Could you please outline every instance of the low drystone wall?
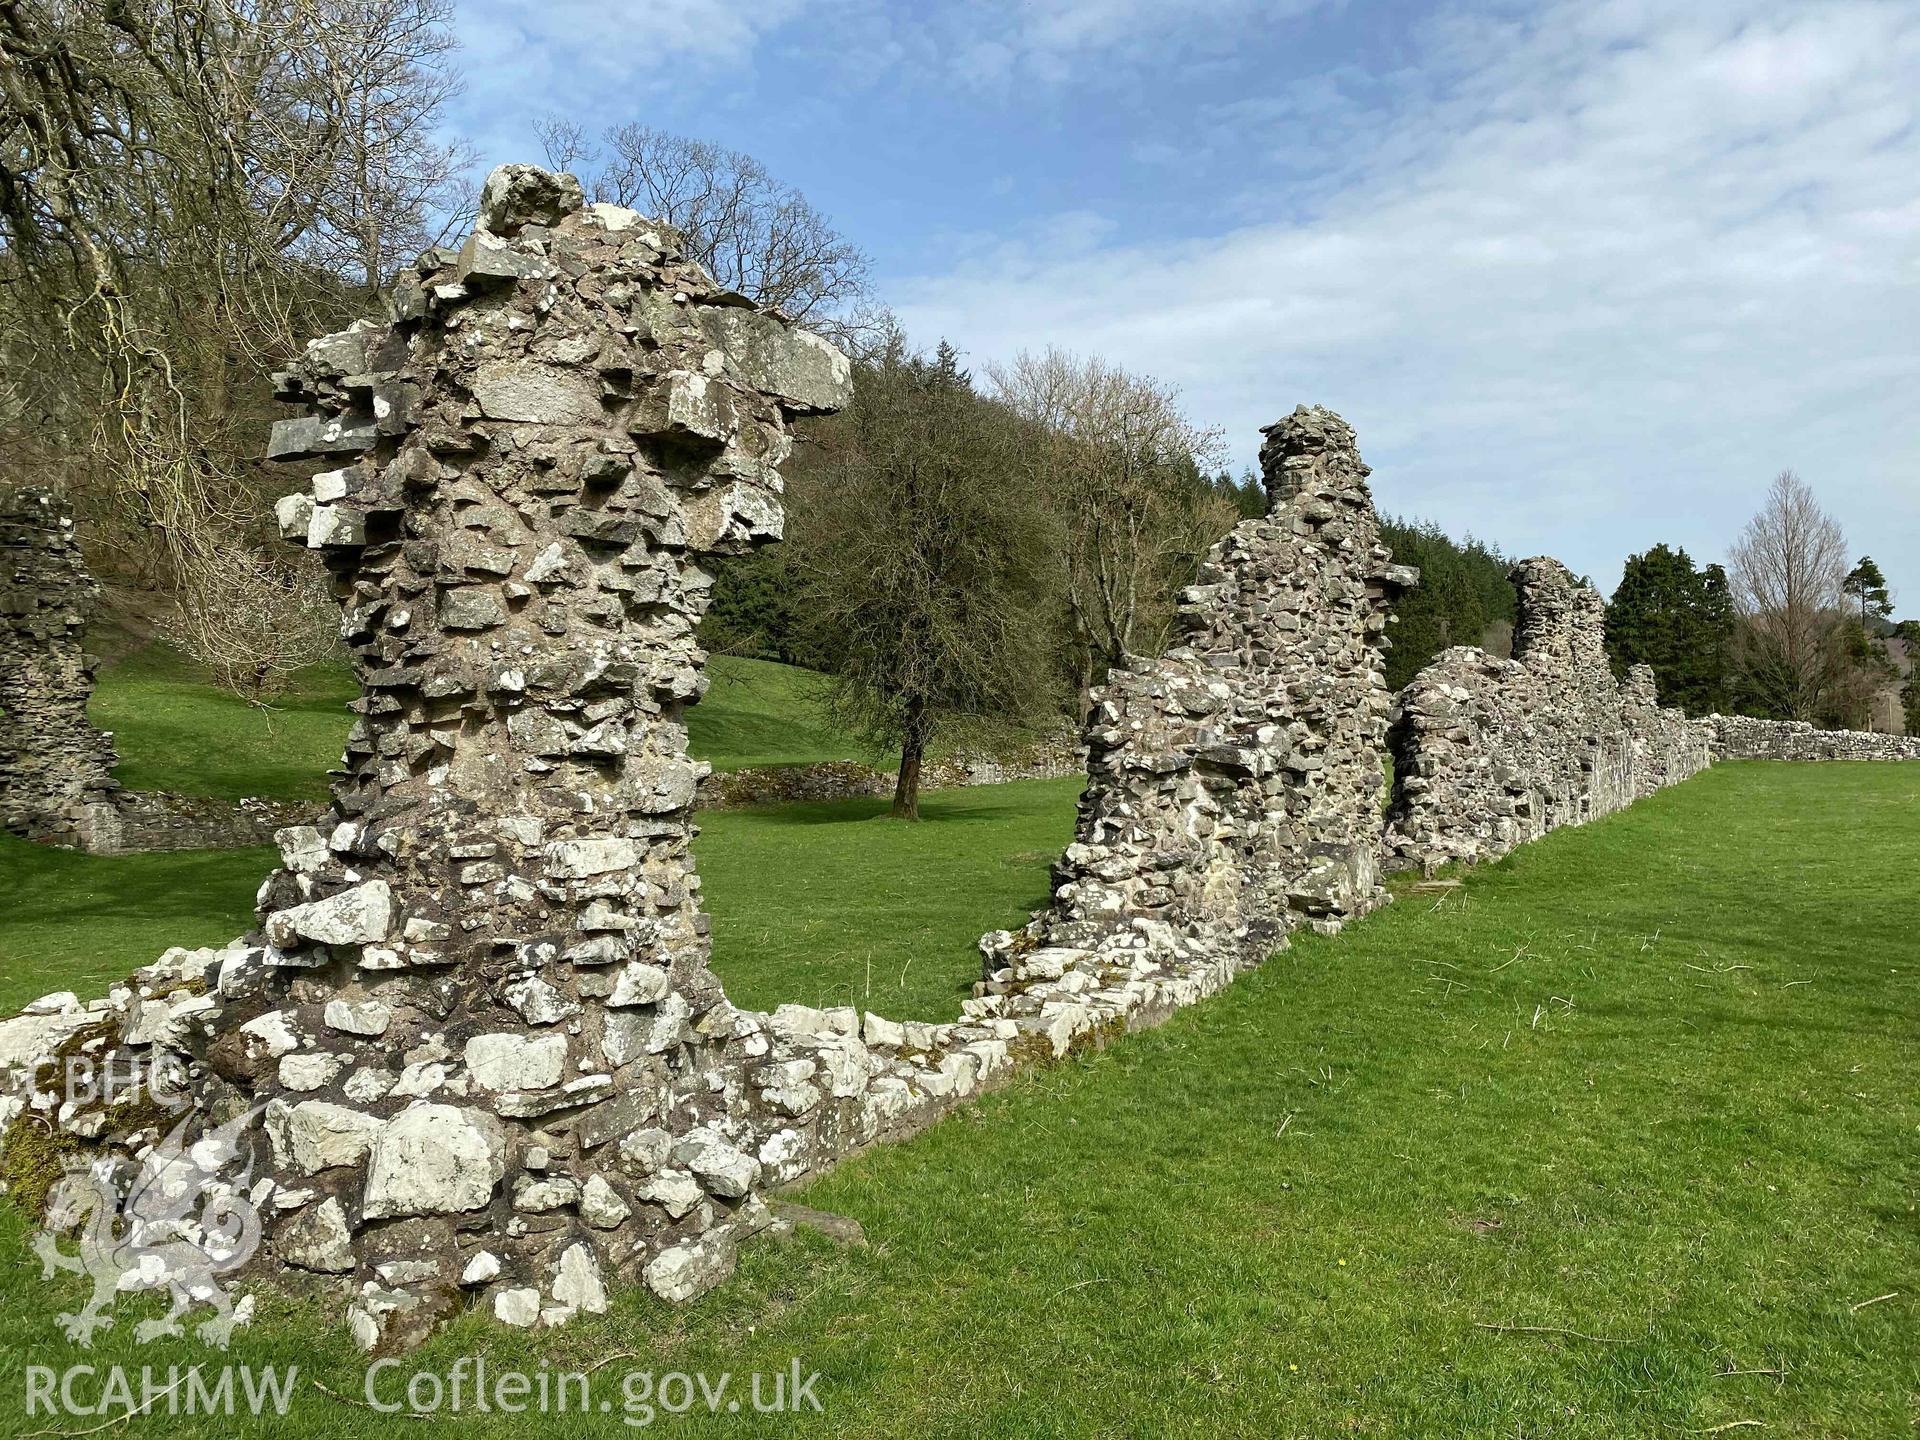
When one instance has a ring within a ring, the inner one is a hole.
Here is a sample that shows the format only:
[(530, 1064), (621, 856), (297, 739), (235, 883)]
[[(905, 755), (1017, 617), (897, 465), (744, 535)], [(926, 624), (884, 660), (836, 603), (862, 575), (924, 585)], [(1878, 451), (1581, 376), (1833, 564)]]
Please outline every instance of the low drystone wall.
[[(799, 802), (822, 802), (891, 795), (897, 781), (895, 775), (855, 761), (832, 761), (804, 765), (749, 767), (727, 772), (715, 772), (702, 779), (695, 802), (698, 809), (734, 809)], [(1006, 783), (1030, 779), (1058, 779), (1081, 774), (1085, 768), (1080, 749), (1063, 737), (1033, 743), (999, 756), (968, 752), (926, 761), (921, 773), (922, 790), (936, 791)]]
[(111, 825), (97, 825), (82, 847), (96, 854), (124, 854), (144, 852), (254, 847), (274, 845), (278, 832), (292, 825), (311, 824), (324, 807), (317, 802), (247, 798), (237, 801), (156, 791), (119, 791), (113, 802), (114, 814)]
[(1707, 728), (1657, 704), (1651, 670), (1635, 666), (1624, 685), (1614, 680), (1603, 646), (1604, 601), (1591, 587), (1579, 584), (1559, 562), (1543, 557), (1521, 562), (1512, 572), (1519, 603), (1513, 659), (1506, 661), (1474, 648), (1451, 648), (1420, 672), (1399, 696), (1399, 715), (1391, 734), (1395, 779), (1386, 838), (1389, 865), (1431, 870), (1446, 862), (1489, 859), (1560, 826), (1580, 824), (1624, 808), (1638, 798), (1699, 772), (1709, 761)]
[(1803, 721), (1782, 721), (1714, 714), (1701, 721), (1710, 731), (1712, 752), (1715, 759), (1761, 759), (1799, 761), (1851, 760), (1861, 761), (1920, 760), (1920, 736), (1900, 736), (1868, 732), (1820, 730)]

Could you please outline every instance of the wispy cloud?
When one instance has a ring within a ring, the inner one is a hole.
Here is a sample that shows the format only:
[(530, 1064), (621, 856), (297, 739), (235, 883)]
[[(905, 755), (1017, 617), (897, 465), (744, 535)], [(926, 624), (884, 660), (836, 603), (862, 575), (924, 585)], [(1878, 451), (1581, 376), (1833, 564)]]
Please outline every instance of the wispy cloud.
[(645, 103), (670, 88), (684, 91), (728, 74), (751, 74), (759, 45), (804, 12), (830, 19), (837, 7), (798, 0), (477, 0), (458, 0), (455, 19), (467, 89), (458, 117), (462, 130), (488, 154), (507, 154), (525, 146), (531, 119), (551, 111), (581, 115), (620, 102), (613, 121), (631, 120)]
[[(1026, 80), (1057, 84), (1109, 75), (1116, 64), (1161, 63), (1184, 52), (1217, 50), (1253, 26), (1268, 26), (1315, 9), (1327, 0), (1188, 0), (1183, 4), (1168, 4), (1163, 0), (975, 0), (943, 8), (934, 29), (947, 33), (940, 52), (949, 56), (960, 77), (985, 86)], [(920, 12), (922, 20), (935, 13), (930, 6)]]
[(1901, 3), (1571, 0), (1519, 17), (1447, 16), (1424, 33), (1420, 72), (1396, 97), (1366, 75), (1331, 84), (1322, 78), (1196, 121), (1187, 137), (1197, 147), (1235, 146), (1249, 168), (1236, 214), (1260, 217), (1208, 238), (1169, 241), (1126, 228), (1106, 236), (1076, 215), (1066, 251), (1057, 229), (990, 245), (903, 286), (902, 311), (916, 333), (950, 335), (981, 359), (1052, 343), (1099, 352), (1181, 382), (1196, 413), (1226, 423), (1249, 454), (1255, 429), (1300, 398), (1334, 403), (1359, 427), (1384, 501), (1610, 576), (1624, 550), (1667, 538), (1716, 554), (1775, 468), (1795, 464), (1850, 524), (1858, 545), (1900, 550), (1920, 578), (1920, 247), (1920, 11)]

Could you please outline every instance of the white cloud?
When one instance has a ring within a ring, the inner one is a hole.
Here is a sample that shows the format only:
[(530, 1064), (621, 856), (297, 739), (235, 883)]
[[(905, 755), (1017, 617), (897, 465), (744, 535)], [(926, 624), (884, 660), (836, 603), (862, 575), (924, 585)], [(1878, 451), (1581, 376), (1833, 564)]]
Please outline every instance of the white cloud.
[[(1300, 399), (1331, 403), (1356, 424), (1386, 507), (1423, 513), (1529, 552), (1550, 550), (1609, 583), (1624, 552), (1667, 538), (1716, 555), (1777, 468), (1795, 465), (1845, 521), (1855, 546), (1920, 580), (1920, 197), (1920, 10), (1894, 2), (1569, 0), (1520, 21), (1455, 16), (1426, 35), (1422, 69), (1387, 106), (1376, 84), (1331, 85), (1318, 76), (1266, 104), (1196, 119), (1191, 143), (1296, 160), (1316, 141), (1329, 144), (1308, 218), (1284, 220), (1248, 176), (1255, 221), (1200, 241), (1101, 232), (1082, 215), (1046, 234), (975, 249), (954, 268), (895, 288), (914, 333), (949, 335), (981, 360), (1051, 343), (1093, 351), (1181, 383), (1196, 415), (1224, 423), (1249, 459), (1257, 428)], [(1094, 37), (1130, 0), (1110, 0), (1053, 35)]]

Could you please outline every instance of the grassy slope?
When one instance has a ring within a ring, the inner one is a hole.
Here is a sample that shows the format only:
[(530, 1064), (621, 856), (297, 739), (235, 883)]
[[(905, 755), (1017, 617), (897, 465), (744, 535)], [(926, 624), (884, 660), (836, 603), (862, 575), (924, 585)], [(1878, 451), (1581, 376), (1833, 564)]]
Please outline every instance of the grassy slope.
[(280, 857), (270, 848), (98, 857), (36, 845), (0, 834), (0, 1015), (9, 1014), (31, 999), (54, 989), (94, 995), (172, 946), (219, 945), (252, 927), (254, 894)]
[(270, 711), (256, 708), (211, 685), (172, 651), (152, 644), (101, 670), (90, 710), (96, 724), (113, 732), (122, 761), (115, 774), (129, 788), (151, 788), (237, 799), (248, 796), (326, 799), (327, 771), (339, 764), (351, 717), (345, 706), (358, 693), (345, 665), (319, 665), (300, 673)]
[(823, 710), (822, 678), (814, 672), (768, 661), (721, 655), (709, 659), (710, 690), (689, 713), (690, 748), (694, 757), (709, 760), (717, 771), (760, 766), (803, 764), (834, 760), (863, 760), (885, 764), (857, 739), (840, 731)]
[[(826, 1415), (790, 1429), (833, 1435), (1203, 1434), (1554, 1437), (1746, 1433), (1862, 1437), (1911, 1435), (1919, 1405), (1920, 1033), (1911, 876), (1920, 860), (1920, 767), (1728, 765), (1588, 829), (1562, 832), (1480, 871), (1445, 901), (1414, 896), (1332, 940), (1309, 937), (1225, 994), (1101, 1054), (1013, 1084), (911, 1143), (870, 1152), (807, 1189), (805, 1200), (861, 1220), (874, 1248), (844, 1252), (816, 1239), (751, 1246), (736, 1279), (695, 1306), (672, 1310), (628, 1291), (607, 1316), (530, 1338), (466, 1320), (407, 1364), (443, 1372), (461, 1355), (527, 1369), (615, 1360), (601, 1380), (632, 1370), (819, 1370)], [(0, 1424), (37, 1429), (19, 1416), (22, 1364), (191, 1362), (191, 1346), (128, 1347), (124, 1324), (91, 1353), (58, 1344), (16, 1219), (0, 1218)], [(303, 1366), (335, 1390), (359, 1396), (363, 1368), (325, 1312), (274, 1308), (230, 1359)], [(303, 1434), (386, 1434), (415, 1428), (303, 1389), (294, 1408)], [(567, 1434), (625, 1434), (617, 1413), (564, 1421)], [(472, 1418), (495, 1433), (525, 1433), (531, 1421)], [(1558, 1326), (1597, 1338), (1481, 1328)], [(184, 1426), (162, 1417), (135, 1421), (145, 1433)]]
[[(301, 674), (270, 711), (259, 710), (211, 686), (173, 652), (154, 644), (102, 670), (91, 710), (97, 723), (115, 733), (122, 759), (118, 777), (131, 788), (156, 788), (223, 797), (326, 798), (326, 771), (338, 764), (351, 718), (345, 707), (356, 691), (344, 665), (319, 665)], [(710, 661), (711, 690), (691, 716), (692, 752), (722, 768), (869, 758), (855, 740), (837, 731), (821, 710), (817, 677), (805, 671), (764, 661), (718, 656)]]

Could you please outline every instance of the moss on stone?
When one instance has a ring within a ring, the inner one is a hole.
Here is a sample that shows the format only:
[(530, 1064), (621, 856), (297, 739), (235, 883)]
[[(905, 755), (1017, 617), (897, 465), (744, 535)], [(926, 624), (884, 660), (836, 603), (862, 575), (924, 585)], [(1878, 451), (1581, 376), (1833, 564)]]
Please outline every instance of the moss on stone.
[(13, 1121), (0, 1144), (0, 1176), (13, 1203), (31, 1219), (38, 1220), (43, 1216), (49, 1191), (67, 1171), (70, 1161), (84, 1149), (84, 1141), (54, 1126), (45, 1116), (24, 1109)]

